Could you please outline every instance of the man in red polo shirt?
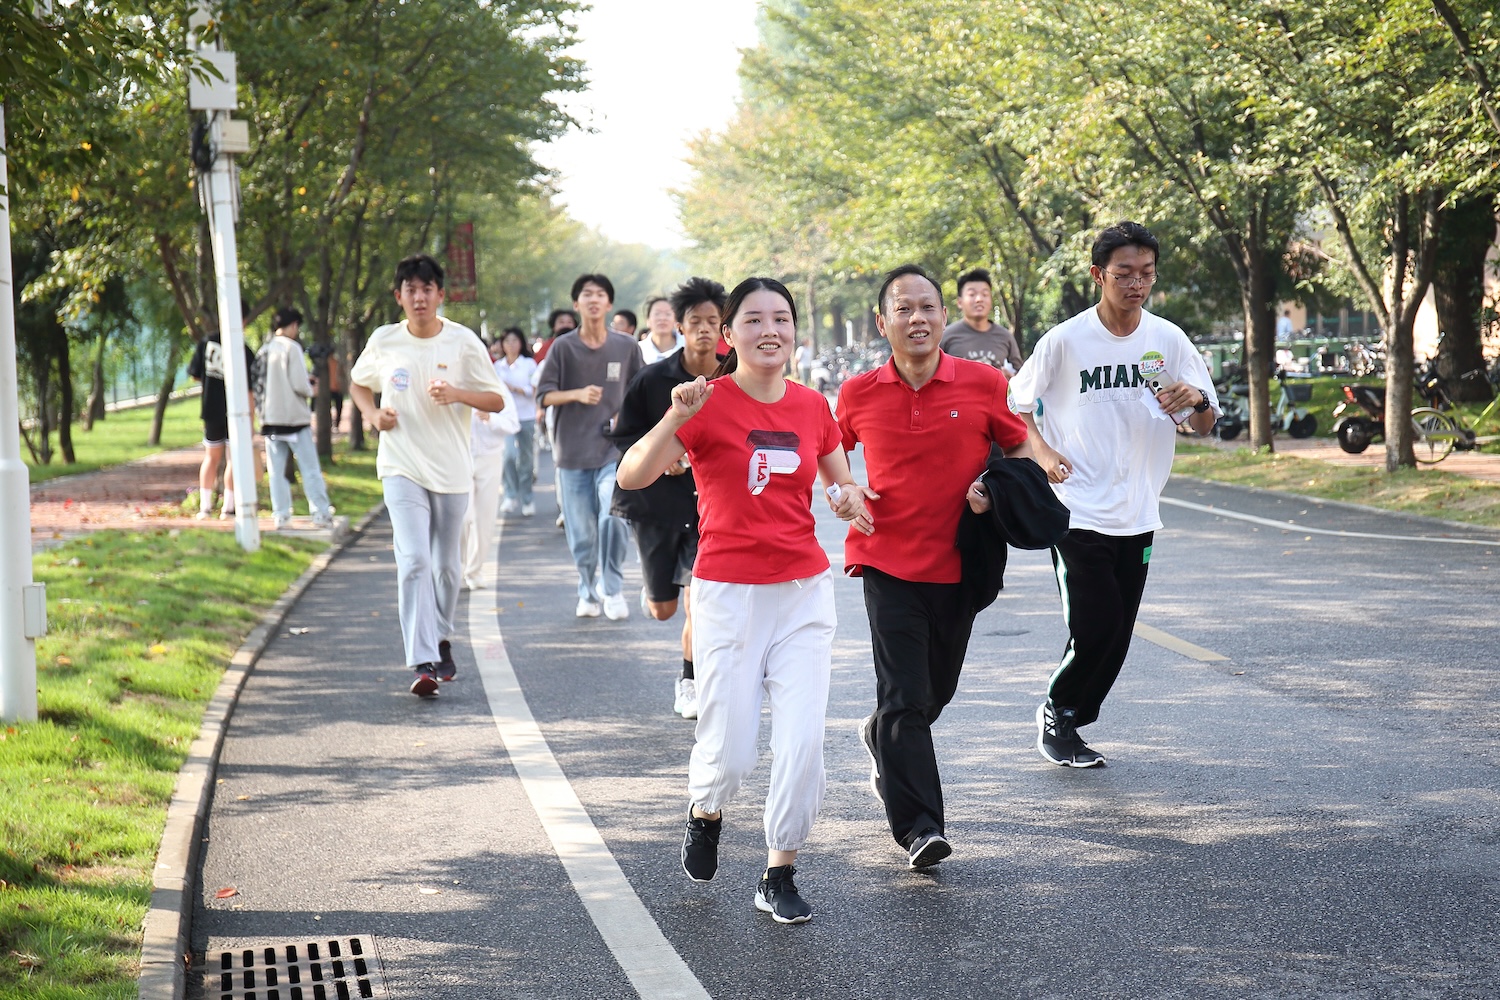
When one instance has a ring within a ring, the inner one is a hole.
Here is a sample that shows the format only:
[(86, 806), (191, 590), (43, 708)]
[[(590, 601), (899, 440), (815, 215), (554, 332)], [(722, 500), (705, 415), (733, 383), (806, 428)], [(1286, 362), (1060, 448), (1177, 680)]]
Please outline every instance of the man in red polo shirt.
[(974, 618), (960, 594), (961, 558), (955, 542), (965, 499), (985, 502), (975, 488), (995, 443), (1010, 458), (1030, 458), (1026, 427), (1008, 406), (1008, 381), (998, 369), (947, 355), (939, 348), (947, 317), (939, 285), (915, 264), (891, 270), (880, 289), (877, 327), (893, 348), (891, 360), (879, 369), (855, 377), (841, 387), (836, 413), (846, 451), (863, 444), (870, 512), (881, 529), (868, 536), (852, 531), (845, 545), (846, 573), (862, 576), (877, 683), (877, 709), (861, 726), (861, 736), (872, 758), (872, 788), (884, 803), (892, 835), (907, 850), (909, 868), (927, 868), (952, 853), (944, 832), (944, 809), (930, 727), (955, 693)]

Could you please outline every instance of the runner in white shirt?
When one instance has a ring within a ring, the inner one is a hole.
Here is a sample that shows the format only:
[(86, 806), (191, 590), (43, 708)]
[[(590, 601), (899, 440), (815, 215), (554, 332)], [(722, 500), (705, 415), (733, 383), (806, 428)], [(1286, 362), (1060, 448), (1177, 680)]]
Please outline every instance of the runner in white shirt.
[(410, 691), (425, 698), (437, 694), (439, 680), (452, 680), (456, 672), (450, 640), (461, 581), (461, 530), (473, 478), (470, 444), (470, 407), (498, 413), (504, 406), (500, 382), (485, 346), (474, 332), (437, 314), (443, 300), (443, 269), (430, 256), (414, 254), (396, 266), (394, 293), (406, 320), (374, 330), (350, 373), (350, 396), (366, 421), (380, 433), (376, 467), (391, 521), (398, 578), (398, 608), (407, 665), (415, 672)]
[[(1071, 514), (1069, 534), (1052, 551), (1070, 638), (1049, 687), (1049, 698), (1037, 708), (1038, 749), (1044, 758), (1061, 766), (1088, 767), (1103, 765), (1106, 758), (1083, 742), (1076, 728), (1093, 723), (1126, 658), (1149, 567), (1154, 530), (1161, 527), (1158, 498), (1171, 470), (1178, 421), (1186, 421), (1200, 436), (1211, 432), (1220, 409), (1210, 375), (1200, 355), (1180, 328), (1143, 310), (1157, 276), (1158, 242), (1143, 226), (1125, 221), (1104, 230), (1093, 243), (1090, 273), (1102, 292), (1099, 304), (1045, 333), (1011, 385), (1012, 404), (1027, 425), (1034, 456)], [(1043, 403), (1040, 429), (1034, 411)]]

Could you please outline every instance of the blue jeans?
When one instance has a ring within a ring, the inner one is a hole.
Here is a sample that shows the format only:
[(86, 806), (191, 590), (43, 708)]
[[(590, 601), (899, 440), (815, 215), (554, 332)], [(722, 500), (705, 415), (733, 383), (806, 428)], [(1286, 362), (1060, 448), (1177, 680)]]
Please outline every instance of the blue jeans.
[[(566, 537), (579, 574), (578, 598), (598, 602), (601, 593), (612, 596), (620, 595), (622, 587), (622, 567), (625, 556), (628, 530), (625, 520), (610, 515), (610, 507), (616, 476), (616, 462), (592, 469), (557, 469), (559, 497), (565, 520)], [(596, 589), (594, 580), (597, 569), (600, 577), (600, 588)]]
[(270, 493), (273, 515), (277, 518), (286, 518), (292, 515), (292, 500), (290, 484), (284, 474), (288, 450), (294, 457), (309, 505), (309, 512), (315, 518), (328, 518), (331, 514), (325, 483), (321, 471), (315, 444), (309, 427), (303, 427), (293, 436), (279, 435), (264, 438), (268, 471), (270, 475)]
[(533, 504), (533, 473), (535, 420), (520, 420), (520, 432), (507, 438), (504, 448), (503, 485), (506, 499), (524, 505)]

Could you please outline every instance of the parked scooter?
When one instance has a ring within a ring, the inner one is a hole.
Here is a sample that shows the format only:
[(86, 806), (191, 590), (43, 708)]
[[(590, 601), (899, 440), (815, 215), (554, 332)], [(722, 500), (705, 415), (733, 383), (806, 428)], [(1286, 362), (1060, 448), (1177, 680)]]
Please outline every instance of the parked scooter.
[[(1383, 439), (1385, 427), (1385, 411), (1386, 395), (1384, 386), (1349, 384), (1341, 387), (1345, 398), (1333, 411), (1335, 433), (1341, 449), (1348, 453), (1359, 454), (1366, 450), (1371, 443)], [(1436, 370), (1436, 359), (1431, 359), (1414, 373), (1414, 390), (1428, 406), (1441, 411), (1451, 406), (1442, 387), (1441, 379)]]
[(1279, 367), (1273, 372), (1280, 384), (1281, 390), (1276, 407), (1271, 416), (1272, 429), (1286, 431), (1294, 438), (1308, 438), (1316, 432), (1317, 422), (1316, 417), (1305, 409), (1294, 404), (1311, 402), (1312, 385), (1304, 383), (1288, 384), (1285, 370)]

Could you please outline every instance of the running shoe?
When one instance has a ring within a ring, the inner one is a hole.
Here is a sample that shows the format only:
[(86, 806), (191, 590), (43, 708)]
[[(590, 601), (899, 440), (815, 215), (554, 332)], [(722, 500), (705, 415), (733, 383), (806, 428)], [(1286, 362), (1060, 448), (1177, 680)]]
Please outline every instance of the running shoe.
[(710, 882), (716, 874), (718, 862), (718, 846), (722, 828), (722, 816), (718, 819), (707, 819), (694, 816), (690, 807), (681, 853), (683, 870), (695, 882)]
[(453, 681), (456, 676), (456, 664), (452, 655), (451, 642), (447, 640), (441, 640), (438, 644), (440, 659), (436, 666), (435, 674), (439, 681), (448, 682)]
[(628, 603), (622, 594), (607, 595), (603, 595), (603, 603), (602, 607), (604, 616), (613, 622), (628, 619), (629, 615)]
[(768, 868), (760, 881), (755, 898), (756, 908), (771, 914), (776, 923), (793, 924), (806, 922), (811, 919), (812, 909), (801, 896), (793, 880), (796, 869), (791, 865)]
[(884, 804), (883, 794), (881, 789), (878, 765), (875, 749), (875, 729), (876, 721), (875, 714), (873, 713), (861, 723), (859, 729), (860, 737), (869, 757), (871, 766), (869, 781), (870, 788), (877, 800)]
[(698, 718), (698, 698), (695, 679), (683, 677), (677, 680), (674, 704), (674, 712), (685, 719), (692, 720)]
[(415, 668), (415, 675), (409, 690), (415, 695), (425, 698), (437, 696), (439, 685), (435, 672), (435, 664), (422, 664)]
[(919, 834), (912, 842), (909, 848), (908, 867), (913, 870), (927, 868), (935, 865), (952, 854), (951, 845), (937, 829), (931, 828)]
[(1060, 766), (1083, 768), (1101, 766), (1106, 763), (1104, 756), (1088, 746), (1077, 733), (1076, 709), (1067, 707), (1056, 707), (1050, 699), (1038, 706), (1036, 718), (1038, 730), (1037, 749), (1044, 759)]

